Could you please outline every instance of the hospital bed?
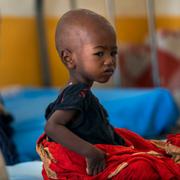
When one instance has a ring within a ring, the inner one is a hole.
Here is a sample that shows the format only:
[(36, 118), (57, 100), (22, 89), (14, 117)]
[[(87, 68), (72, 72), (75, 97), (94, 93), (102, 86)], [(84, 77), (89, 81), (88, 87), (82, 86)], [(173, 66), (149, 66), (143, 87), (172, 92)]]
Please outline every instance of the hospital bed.
[[(94, 88), (93, 91), (107, 110), (109, 114), (109, 120), (114, 127), (121, 127), (129, 129), (141, 135), (146, 138), (164, 138), (164, 134), (168, 133), (176, 123), (179, 117), (179, 110), (171, 94), (168, 90), (162, 88), (146, 89), (130, 89), (108, 88), (104, 89), (100, 88)], [(36, 152), (35, 147), (36, 141), (43, 132), (45, 121), (44, 115), (45, 109), (49, 103), (55, 99), (60, 90), (53, 88), (16, 88), (16, 89), (5, 91), (2, 94), (6, 108), (14, 117), (14, 121), (12, 125), (14, 132), (13, 139), (19, 155), (20, 163), (10, 166), (6, 166), (11, 180), (38, 180), (42, 179), (41, 174), (41, 170), (42, 164)]]

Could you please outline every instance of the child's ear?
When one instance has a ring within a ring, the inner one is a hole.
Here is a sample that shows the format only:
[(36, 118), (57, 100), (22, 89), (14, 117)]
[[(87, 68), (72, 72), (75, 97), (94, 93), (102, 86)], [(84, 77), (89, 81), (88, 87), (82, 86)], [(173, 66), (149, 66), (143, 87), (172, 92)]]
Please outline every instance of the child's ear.
[(70, 69), (74, 69), (75, 68), (75, 64), (72, 56), (72, 52), (66, 49), (64, 50), (62, 50), (61, 53), (61, 58), (64, 64)]

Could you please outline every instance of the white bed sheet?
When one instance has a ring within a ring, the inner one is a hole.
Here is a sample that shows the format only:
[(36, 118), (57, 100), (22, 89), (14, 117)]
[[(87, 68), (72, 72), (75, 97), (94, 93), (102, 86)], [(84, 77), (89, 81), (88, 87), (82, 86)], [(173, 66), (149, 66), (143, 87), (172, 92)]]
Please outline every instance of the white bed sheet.
[(9, 180), (43, 180), (41, 172), (42, 168), (42, 162), (40, 161), (29, 161), (31, 162), (26, 162), (17, 164), (12, 166), (7, 166), (7, 171), (9, 176)]

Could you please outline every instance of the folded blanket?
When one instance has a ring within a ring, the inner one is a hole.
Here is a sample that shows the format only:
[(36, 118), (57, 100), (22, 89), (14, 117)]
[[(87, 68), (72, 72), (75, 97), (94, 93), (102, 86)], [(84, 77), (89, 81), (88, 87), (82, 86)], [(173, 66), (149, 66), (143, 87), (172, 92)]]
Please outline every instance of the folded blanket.
[[(41, 158), (43, 162), (43, 168), (42, 173), (45, 180), (60, 180), (64, 179), (73, 180), (100, 180), (111, 179), (118, 180), (135, 179), (142, 180), (140, 179), (152, 180), (161, 179), (165, 180), (174, 179), (180, 179), (180, 162), (178, 157), (180, 154), (180, 145), (179, 147), (180, 139), (180, 133), (175, 136), (169, 136), (169, 138), (166, 142), (154, 141), (147, 140), (132, 132), (125, 129), (115, 129), (118, 134), (123, 137), (127, 146), (98, 144), (94, 145), (107, 153), (106, 168), (100, 173), (95, 176), (91, 176), (87, 175), (86, 170), (86, 165), (85, 158), (75, 152), (71, 151), (59, 144), (54, 142), (49, 142), (45, 134), (42, 135), (37, 142), (37, 151)], [(174, 142), (177, 144), (170, 144)]]

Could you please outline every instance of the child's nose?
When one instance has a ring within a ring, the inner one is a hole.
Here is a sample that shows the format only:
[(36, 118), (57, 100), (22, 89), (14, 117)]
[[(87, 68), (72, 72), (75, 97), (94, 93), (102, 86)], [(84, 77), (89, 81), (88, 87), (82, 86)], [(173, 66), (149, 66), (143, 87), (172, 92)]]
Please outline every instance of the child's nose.
[(108, 58), (107, 56), (104, 62), (104, 65), (109, 66), (109, 65), (113, 65), (115, 62), (114, 58), (112, 56), (108, 56)]

